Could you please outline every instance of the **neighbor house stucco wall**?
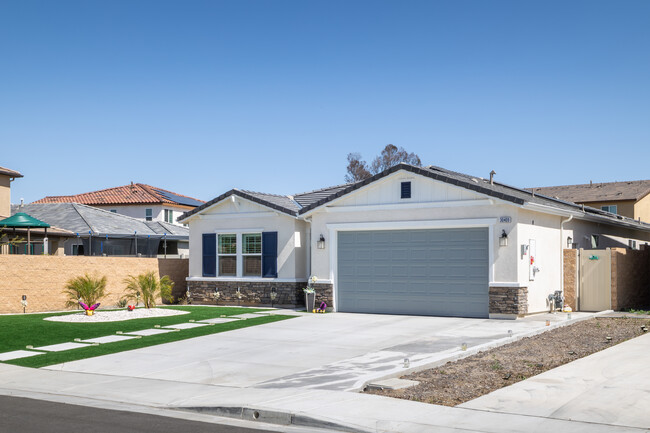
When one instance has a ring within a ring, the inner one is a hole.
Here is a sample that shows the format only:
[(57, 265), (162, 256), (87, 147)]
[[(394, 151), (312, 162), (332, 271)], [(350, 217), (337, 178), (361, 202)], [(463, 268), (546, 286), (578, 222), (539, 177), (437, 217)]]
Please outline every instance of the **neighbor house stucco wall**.
[(11, 205), (10, 182), (10, 176), (0, 175), (0, 216), (5, 217), (9, 217), (11, 214)]
[[(202, 278), (202, 234), (207, 233), (234, 233), (248, 231), (258, 232), (273, 231), (278, 231), (278, 254), (277, 259), (278, 279), (285, 279), (306, 281), (307, 277), (307, 223), (296, 219), (292, 217), (237, 197), (234, 202), (229, 198), (195, 216), (189, 220), (190, 234), (190, 263), (189, 274), (190, 278)], [(220, 279), (232, 281), (236, 277), (207, 277), (206, 279), (216, 280)]]
[(650, 194), (649, 194), (637, 201), (634, 205), (634, 218), (636, 219), (640, 218), (642, 222), (650, 223)]

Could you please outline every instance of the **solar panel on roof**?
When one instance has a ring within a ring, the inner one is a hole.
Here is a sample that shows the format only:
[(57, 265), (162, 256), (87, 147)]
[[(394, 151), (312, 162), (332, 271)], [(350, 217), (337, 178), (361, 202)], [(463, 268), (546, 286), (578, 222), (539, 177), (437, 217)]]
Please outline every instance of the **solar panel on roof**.
[(182, 205), (193, 206), (201, 206), (203, 203), (197, 200), (188, 197), (180, 196), (163, 190), (153, 189), (164, 197), (177, 203)]

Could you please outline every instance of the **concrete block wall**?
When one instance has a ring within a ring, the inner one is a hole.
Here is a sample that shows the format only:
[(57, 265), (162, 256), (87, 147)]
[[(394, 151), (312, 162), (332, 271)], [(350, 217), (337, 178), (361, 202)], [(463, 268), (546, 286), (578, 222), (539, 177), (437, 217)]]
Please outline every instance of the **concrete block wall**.
[[(187, 269), (187, 259), (167, 259), (124, 257), (46, 256), (0, 255), (0, 313), (23, 313), (21, 302), (22, 294), (27, 296), (27, 312), (59, 311), (65, 309), (66, 296), (62, 293), (68, 280), (86, 274), (107, 276), (107, 296), (100, 300), (102, 306), (114, 306), (124, 294), (124, 278), (153, 270), (159, 277), (161, 270), (172, 271), (172, 279), (181, 279), (174, 284), (184, 287), (186, 274), (182, 269)], [(163, 263), (167, 260), (185, 260), (184, 264), (180, 262)]]
[(612, 309), (619, 310), (632, 308), (643, 309), (650, 307), (650, 250), (632, 250), (621, 248), (612, 248), (611, 279), (611, 295)]
[(578, 276), (578, 249), (565, 249), (563, 253), (564, 261), (564, 285), (563, 290), (565, 299), (564, 303), (570, 306), (575, 312), (577, 309), (577, 301), (579, 285)]

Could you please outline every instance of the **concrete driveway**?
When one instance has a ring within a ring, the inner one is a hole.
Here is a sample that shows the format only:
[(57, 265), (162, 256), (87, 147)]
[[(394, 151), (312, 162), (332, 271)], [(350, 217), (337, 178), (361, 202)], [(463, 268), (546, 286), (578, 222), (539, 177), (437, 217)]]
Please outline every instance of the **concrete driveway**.
[[(404, 358), (409, 358), (411, 368), (423, 367), (534, 332), (546, 330), (545, 322), (548, 318), (554, 323), (566, 321), (566, 314), (532, 316), (515, 321), (476, 319), (335, 313), (322, 315), (308, 314), (293, 319), (140, 349), (47, 367), (52, 370), (92, 373), (128, 377), (149, 378), (173, 381), (241, 387), (270, 388), (303, 388), (351, 391), (358, 390), (369, 381), (383, 377), (405, 373)], [(461, 350), (461, 343), (467, 343), (467, 352)], [(574, 319), (581, 313), (573, 313)]]

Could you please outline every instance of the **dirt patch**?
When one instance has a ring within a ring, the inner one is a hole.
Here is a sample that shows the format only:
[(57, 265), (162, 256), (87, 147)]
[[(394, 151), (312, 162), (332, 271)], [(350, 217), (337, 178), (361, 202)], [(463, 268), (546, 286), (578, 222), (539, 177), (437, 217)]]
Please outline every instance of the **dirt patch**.
[(612, 318), (601, 317), (578, 322), (572, 325), (558, 328), (465, 358), (439, 367), (407, 375), (402, 378), (421, 382), (417, 386), (400, 390), (367, 390), (368, 393), (446, 406), (455, 406), (504, 387), (612, 346), (643, 334), (642, 326), (650, 327), (650, 318), (643, 319), (626, 317)]

